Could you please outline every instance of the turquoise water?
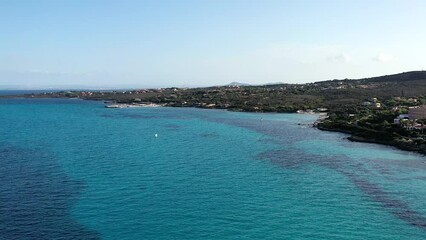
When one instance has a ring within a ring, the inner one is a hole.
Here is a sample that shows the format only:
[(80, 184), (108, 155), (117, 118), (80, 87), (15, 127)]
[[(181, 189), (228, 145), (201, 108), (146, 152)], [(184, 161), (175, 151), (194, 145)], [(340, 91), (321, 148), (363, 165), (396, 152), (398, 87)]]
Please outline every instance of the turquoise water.
[(0, 202), (0, 239), (417, 239), (426, 239), (426, 158), (420, 155), (373, 144), (355, 143), (344, 140), (345, 135), (318, 131), (307, 125), (315, 120), (315, 116), (290, 114), (255, 114), (182, 108), (153, 108), (107, 109), (99, 102), (45, 99), (0, 99)]

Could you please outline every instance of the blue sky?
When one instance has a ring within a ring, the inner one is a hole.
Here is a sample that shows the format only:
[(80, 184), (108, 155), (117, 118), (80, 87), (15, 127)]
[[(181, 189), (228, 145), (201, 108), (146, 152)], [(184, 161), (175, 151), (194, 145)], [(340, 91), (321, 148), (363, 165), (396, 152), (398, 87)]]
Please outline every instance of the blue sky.
[(426, 21), (426, 1), (394, 1), (390, 0), (364, 1), (333, 1), (217, 0), (167, 0), (146, 1), (140, 0), (103, 1), (93, 0), (0, 0), (0, 88), (45, 88), (94, 87), (98, 88), (127, 87), (205, 86), (225, 84), (234, 81), (256, 84), (278, 82), (299, 83), (340, 78), (359, 78), (421, 69), (426, 67), (426, 32), (424, 28)]

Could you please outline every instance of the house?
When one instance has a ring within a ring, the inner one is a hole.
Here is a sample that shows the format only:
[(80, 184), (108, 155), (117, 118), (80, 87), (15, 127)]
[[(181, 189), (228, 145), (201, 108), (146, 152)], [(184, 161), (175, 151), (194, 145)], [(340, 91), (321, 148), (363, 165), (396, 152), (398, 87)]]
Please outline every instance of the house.
[(422, 105), (422, 106), (413, 107), (409, 108), (408, 113), (410, 119), (426, 119), (426, 105)]
[(409, 119), (409, 115), (407, 114), (400, 114), (399, 116), (394, 119), (394, 124), (399, 124), (397, 125), (401, 124), (401, 120), (405, 119)]
[(326, 108), (317, 108), (317, 111), (322, 112), (326, 112), (329, 110)]

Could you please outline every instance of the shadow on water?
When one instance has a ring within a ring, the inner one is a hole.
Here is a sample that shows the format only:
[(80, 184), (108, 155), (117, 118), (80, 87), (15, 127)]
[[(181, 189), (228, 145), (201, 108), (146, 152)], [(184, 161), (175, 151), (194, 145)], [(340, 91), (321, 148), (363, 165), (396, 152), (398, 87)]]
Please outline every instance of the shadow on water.
[(204, 133), (200, 133), (199, 136), (202, 138), (217, 138), (219, 135), (217, 133), (211, 132), (202, 132)]
[(161, 116), (146, 115), (142, 114), (133, 114), (129, 113), (125, 114), (115, 114), (107, 113), (105, 114), (101, 114), (101, 117), (106, 118), (110, 118), (119, 119), (123, 118), (136, 119), (157, 119), (164, 118)]
[(4, 239), (100, 239), (99, 234), (86, 228), (74, 220), (70, 215), (70, 209), (84, 185), (81, 182), (71, 179), (62, 171), (52, 156), (42, 149), (25, 149), (7, 145), (0, 145), (0, 159), (1, 163), (0, 170), (0, 218), (0, 236)]
[(193, 113), (189, 112), (188, 114), (178, 114), (170, 109), (161, 109), (157, 108), (155, 112), (149, 109), (139, 108), (141, 109), (112, 109), (114, 110), (109, 109), (98, 116), (103, 118), (122, 119), (142, 119), (140, 120), (147, 119), (165, 119), (184, 120), (188, 120), (192, 119), (191, 114)]
[[(335, 170), (348, 178), (354, 186), (361, 190), (369, 199), (379, 204), (388, 212), (392, 214), (399, 219), (413, 226), (426, 230), (426, 218), (420, 213), (410, 208), (410, 206), (402, 201), (394, 198), (379, 185), (361, 177), (366, 176), (371, 172), (367, 169), (359, 162), (353, 161), (348, 157), (344, 155), (325, 156), (321, 155), (309, 154), (298, 148), (291, 147), (295, 142), (310, 139), (310, 135), (313, 131), (301, 131), (295, 126), (297, 124), (278, 121), (265, 121), (242, 119), (214, 119), (214, 121), (250, 129), (268, 136), (276, 137), (277, 143), (287, 148), (287, 150), (274, 150), (263, 152), (256, 157), (259, 159), (265, 159), (283, 167), (289, 168), (298, 167), (307, 164), (314, 164)], [(295, 125), (290, 128), (289, 125)]]
[[(216, 118), (199, 111), (193, 112), (188, 110), (185, 115), (176, 114), (174, 111), (165, 111), (155, 115), (143, 113), (116, 112), (102, 115), (102, 117), (111, 118), (123, 118), (144, 119), (168, 117), (174, 119), (189, 119), (193, 117), (205, 116), (202, 118), (215, 122), (245, 128), (255, 131), (272, 138), (265, 138), (259, 139), (260, 142), (273, 143), (281, 146), (287, 150), (273, 150), (264, 152), (257, 157), (260, 159), (265, 159), (283, 167), (289, 168), (312, 164), (328, 168), (345, 175), (350, 182), (363, 193), (372, 201), (377, 203), (397, 218), (413, 226), (426, 230), (426, 219), (421, 213), (411, 209), (409, 205), (402, 201), (395, 198), (378, 184), (362, 176), (367, 176), (373, 173), (362, 164), (353, 160), (344, 154), (329, 156), (324, 155), (310, 154), (294, 146), (294, 143), (312, 138), (313, 130), (304, 124), (299, 126), (297, 120), (286, 120), (280, 121), (263, 119), (263, 117), (255, 118)], [(216, 133), (207, 131), (200, 134), (200, 137), (208, 138), (212, 138), (216, 137)], [(380, 169), (384, 176), (390, 174), (388, 169)], [(355, 148), (351, 143), (341, 143), (349, 148)], [(415, 164), (410, 161), (409, 164)]]
[(177, 131), (181, 129), (182, 127), (178, 125), (174, 124), (167, 124), (163, 125), (163, 127), (164, 128), (171, 131)]

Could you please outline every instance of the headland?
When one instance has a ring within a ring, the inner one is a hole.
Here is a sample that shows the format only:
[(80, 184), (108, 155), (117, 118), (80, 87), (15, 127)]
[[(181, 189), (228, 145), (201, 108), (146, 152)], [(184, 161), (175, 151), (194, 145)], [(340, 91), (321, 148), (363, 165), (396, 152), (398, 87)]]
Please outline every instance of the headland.
[(313, 125), (321, 130), (340, 132), (350, 134), (349, 140), (382, 144), (396, 147), (403, 150), (415, 151), (426, 154), (426, 135), (424, 131), (426, 120), (426, 71), (413, 71), (391, 75), (369, 78), (332, 80), (301, 84), (286, 84), (258, 85), (254, 86), (231, 84), (223, 86), (200, 88), (176, 88), (140, 89), (120, 91), (65, 91), (28, 94), (0, 97), (53, 98), (75, 98), (87, 100), (99, 100), (106, 101), (106, 107), (112, 108), (137, 107), (192, 107), (212, 109), (224, 109), (232, 111), (255, 112), (296, 113), (298, 112), (320, 113), (324, 115)]

